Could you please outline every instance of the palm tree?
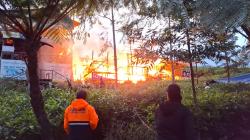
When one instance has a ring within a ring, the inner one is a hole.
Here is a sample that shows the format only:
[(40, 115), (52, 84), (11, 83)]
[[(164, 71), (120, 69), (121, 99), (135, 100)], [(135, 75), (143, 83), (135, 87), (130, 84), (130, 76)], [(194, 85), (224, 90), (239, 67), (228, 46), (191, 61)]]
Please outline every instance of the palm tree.
[(68, 31), (58, 30), (66, 27), (63, 21), (67, 20), (67, 15), (73, 12), (77, 12), (81, 11), (81, 15), (88, 15), (88, 13), (92, 13), (95, 9), (97, 5), (95, 0), (90, 1), (74, 0), (14, 0), (0, 0), (0, 26), (6, 30), (10, 30), (21, 33), (25, 38), (27, 45), (25, 50), (27, 57), (27, 61), (29, 89), (29, 94), (31, 98), (30, 102), (34, 113), (39, 124), (41, 128), (41, 135), (43, 140), (50, 140), (54, 139), (52, 127), (47, 117), (47, 115), (44, 109), (44, 104), (40, 88), (39, 87), (39, 80), (37, 68), (38, 66), (38, 56), (37, 58), (38, 50), (45, 44), (40, 40), (44, 36), (51, 37), (55, 39), (60, 39), (55, 34), (65, 37), (69, 36), (68, 35)]

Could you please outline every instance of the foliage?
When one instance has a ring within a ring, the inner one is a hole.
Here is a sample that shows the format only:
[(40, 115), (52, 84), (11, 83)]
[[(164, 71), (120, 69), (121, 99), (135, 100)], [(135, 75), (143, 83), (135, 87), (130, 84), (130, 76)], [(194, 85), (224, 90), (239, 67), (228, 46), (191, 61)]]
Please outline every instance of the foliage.
[[(200, 18), (200, 21), (207, 27), (211, 29), (219, 31), (223, 31), (232, 28), (238, 27), (242, 25), (247, 25), (249, 28), (249, 16), (248, 14), (250, 9), (249, 8), (249, 4), (250, 4), (248, 0), (230, 0), (232, 1), (224, 0), (219, 0), (221, 1), (213, 0), (198, 0), (196, 4), (196, 12)], [(209, 11), (211, 12), (206, 12)]]
[(228, 32), (230, 33), (218, 34), (213, 34), (211, 38), (208, 41), (211, 46), (214, 46), (214, 50), (212, 51), (215, 51), (214, 58), (211, 58), (217, 60), (217, 63), (223, 60), (231, 61), (235, 61), (235, 57), (237, 57), (239, 53), (239, 46), (234, 43), (238, 40), (237, 39), (234, 35), (235, 34)]
[(245, 91), (249, 91), (250, 89), (250, 88), (249, 84), (242, 83), (238, 83), (236, 84), (224, 84), (216, 85), (213, 87), (216, 91), (228, 93), (240, 93)]
[(1, 80), (0, 97), (1, 95), (0, 102), (1, 109), (0, 114), (1, 118), (0, 119), (0, 139), (16, 139), (16, 137), (21, 135), (25, 133), (39, 133), (33, 130), (38, 127), (31, 107), (29, 103), (29, 98), (27, 94), (24, 92), (26, 92), (25, 85), (24, 83), (19, 83), (18, 85), (15, 81), (5, 80)]
[(43, 94), (46, 105), (45, 103), (45, 110), (47, 110), (48, 117), (49, 117), (54, 126), (58, 126), (61, 125), (63, 116), (63, 113), (65, 109), (70, 103), (73, 100), (74, 96), (73, 97), (70, 91), (69, 91), (56, 88), (52, 88), (54, 89), (47, 89), (43, 91)]
[[(157, 2), (155, 1), (150, 4), (146, 4), (145, 6), (141, 8), (137, 18), (129, 22), (123, 26), (123, 30), (129, 40), (138, 41), (141, 45), (134, 51), (134, 55), (137, 61), (135, 62), (138, 63), (149, 64), (149, 68), (156, 60), (161, 59), (166, 60), (164, 61), (170, 60), (170, 62), (177, 61), (181, 61), (187, 63), (189, 63), (191, 75), (194, 101), (196, 104), (196, 96), (194, 79), (193, 64), (195, 62), (204, 64), (207, 58), (212, 59), (220, 59), (227, 57), (226, 61), (228, 74), (228, 77), (230, 77), (229, 68), (230, 62), (228, 59), (232, 57), (237, 55), (237, 51), (235, 51), (236, 45), (234, 45), (232, 41), (226, 44), (227, 41), (231, 41), (228, 38), (224, 39), (223, 45), (217, 43), (221, 36), (216, 33), (206, 30), (202, 27), (198, 18), (193, 14), (194, 10), (194, 1), (190, 0), (171, 0), (167, 1), (161, 1)], [(173, 63), (171, 63), (172, 67), (172, 71), (174, 71)], [(223, 51), (226, 53), (222, 56)]]
[(53, 39), (56, 41), (67, 38), (68, 39), (70, 31), (73, 29), (73, 22), (70, 18), (65, 16), (74, 10), (79, 10), (79, 5), (83, 5), (83, 2), (75, 0), (68, 1), (58, 0), (54, 1), (26, 0), (21, 1), (13, 0), (15, 1), (5, 0), (0, 1), (0, 12), (1, 22), (0, 26), (6, 31), (13, 31), (18, 32), (24, 36), (26, 40), (35, 41), (40, 41), (42, 35), (44, 37), (48, 37)]
[[(249, 112), (249, 93), (243, 91), (238, 94), (233, 93), (233, 91), (228, 91), (232, 88), (240, 85), (227, 85), (227, 91), (223, 90), (224, 85), (217, 85), (217, 87), (204, 92), (202, 96), (198, 96), (200, 110), (194, 113), (196, 117), (198, 124), (197, 122), (197, 127), (198, 127), (202, 135), (208, 137), (209, 136), (213, 138), (217, 138), (219, 137), (225, 139), (238, 139), (236, 137), (244, 137), (239, 139), (248, 139), (250, 135), (245, 135), (244, 133), (249, 130), (249, 127), (246, 127), (246, 125), (249, 125), (249, 120), (245, 120), (244, 118), (250, 115)], [(215, 90), (219, 88), (221, 90)], [(208, 134), (204, 135), (204, 132)]]
[[(126, 139), (133, 140), (152, 140), (155, 138), (154, 125), (154, 112), (160, 103), (164, 102), (165, 98), (165, 88), (170, 83), (163, 81), (149, 81), (136, 84), (128, 84), (120, 85), (119, 89), (115, 90), (103, 89), (88, 89), (89, 95), (88, 100), (96, 109), (101, 120), (96, 133), (97, 139), (114, 140), (122, 140)], [(189, 81), (178, 81), (182, 89), (183, 97), (183, 102), (187, 107), (191, 109), (194, 114), (196, 122), (196, 128), (201, 136), (201, 140), (206, 140), (214, 138), (227, 139), (231, 139), (237, 136), (246, 136), (245, 140), (248, 136), (246, 132), (250, 130), (249, 126), (250, 122), (249, 118), (250, 114), (250, 95), (249, 91), (250, 87), (248, 84), (229, 85), (225, 84), (218, 84), (213, 86), (208, 90), (204, 90), (203, 86), (198, 86), (198, 96), (199, 110), (196, 110), (192, 102), (191, 85)], [(28, 102), (29, 98), (25, 92), (25, 86), (17, 84), (11, 80), (7, 87), (1, 88), (0, 97), (1, 109), (0, 113), (1, 139), (38, 139), (34, 137), (40, 134), (40, 128), (36, 122), (30, 106)], [(74, 94), (69, 91), (56, 88), (43, 90), (43, 94), (45, 101), (45, 107), (49, 117), (55, 128), (55, 135), (60, 139), (65, 139), (62, 128), (63, 114), (65, 109), (74, 98)], [(16, 90), (11, 89), (14, 85), (18, 85)]]
[[(42, 138), (44, 140), (54, 140), (53, 135), (51, 123), (49, 121), (44, 109), (44, 103), (42, 94), (39, 86), (38, 67), (38, 52), (41, 47), (45, 45), (53, 46), (42, 40), (42, 37), (49, 37), (55, 40), (60, 40), (65, 37), (70, 37), (70, 33), (74, 27), (72, 20), (66, 17), (73, 12), (83, 12), (80, 14), (88, 17), (97, 7), (97, 1), (93, 0), (89, 1), (81, 0), (0, 0), (0, 27), (8, 32), (13, 31), (21, 34), (24, 38), (26, 44), (24, 50), (26, 54), (25, 60), (27, 65), (28, 74), (28, 78), (30, 102), (34, 113), (36, 117), (37, 121), (41, 128)], [(69, 24), (62, 24), (67, 23)]]
[[(200, 79), (202, 81), (213, 80), (217, 79), (224, 78), (227, 76), (225, 72), (225, 69), (222, 67), (198, 67), (197, 71), (201, 74)], [(244, 68), (236, 67), (238, 68), (234, 68), (231, 70), (231, 74), (232, 78), (234, 76), (238, 76), (243, 74), (250, 73), (250, 68)]]

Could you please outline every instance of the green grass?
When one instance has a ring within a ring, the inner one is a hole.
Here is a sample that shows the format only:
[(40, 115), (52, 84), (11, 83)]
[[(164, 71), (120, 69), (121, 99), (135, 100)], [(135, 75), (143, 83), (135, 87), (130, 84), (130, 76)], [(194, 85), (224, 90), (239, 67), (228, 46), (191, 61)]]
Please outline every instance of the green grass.
[[(204, 75), (199, 78), (202, 80), (202, 81), (214, 79), (224, 78), (227, 77), (227, 74), (224, 67), (199, 67), (198, 69), (198, 73), (202, 74)], [(250, 73), (250, 68), (234, 68), (230, 70), (230, 75), (233, 76), (238, 76), (246, 73)]]

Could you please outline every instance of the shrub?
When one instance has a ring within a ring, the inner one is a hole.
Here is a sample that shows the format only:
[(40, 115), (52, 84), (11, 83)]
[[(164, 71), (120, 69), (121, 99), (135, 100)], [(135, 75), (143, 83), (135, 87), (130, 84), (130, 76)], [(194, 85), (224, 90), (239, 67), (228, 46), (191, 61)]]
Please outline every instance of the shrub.
[(15, 90), (11, 90), (1, 89), (0, 96), (0, 109), (1, 107), (0, 114), (0, 139), (17, 139), (15, 138), (20, 137), (25, 133), (31, 133), (35, 134), (38, 133), (37, 129), (39, 128), (38, 127), (31, 107), (29, 103), (29, 98), (26, 93), (22, 92), (19, 92)]
[[(96, 132), (96, 139), (115, 140), (154, 140), (155, 136), (154, 127), (154, 112), (160, 103), (164, 102), (165, 98), (165, 89), (169, 83), (162, 81), (148, 81), (144, 83), (132, 84), (130, 83), (122, 85), (117, 90), (107, 89), (88, 89), (89, 95), (88, 100), (95, 108), (100, 118), (100, 122)], [(183, 103), (193, 111), (196, 122), (196, 128), (200, 134), (202, 140), (215, 139), (231, 139), (239, 135), (243, 136), (247, 135), (250, 126), (250, 93), (243, 90), (238, 90), (238, 94), (235, 94), (235, 89), (248, 89), (249, 85), (245, 84), (231, 85), (217, 85), (208, 90), (205, 90), (198, 86), (198, 94), (199, 108), (198, 110), (193, 106), (191, 90), (191, 84), (187, 81), (178, 82), (182, 88), (183, 96)], [(26, 92), (25, 86), (13, 86), (18, 83), (12, 82), (8, 85), (2, 86), (0, 93), (0, 139), (6, 140), (17, 139), (21, 140), (28, 139), (38, 139), (40, 129), (37, 124), (29, 102), (29, 97)], [(49, 118), (55, 128), (55, 134), (58, 139), (62, 140), (66, 138), (63, 131), (63, 115), (65, 109), (75, 97), (73, 93), (65, 89), (51, 88), (43, 91), (43, 95), (45, 103), (45, 108)], [(246, 139), (250, 138), (247, 136)]]

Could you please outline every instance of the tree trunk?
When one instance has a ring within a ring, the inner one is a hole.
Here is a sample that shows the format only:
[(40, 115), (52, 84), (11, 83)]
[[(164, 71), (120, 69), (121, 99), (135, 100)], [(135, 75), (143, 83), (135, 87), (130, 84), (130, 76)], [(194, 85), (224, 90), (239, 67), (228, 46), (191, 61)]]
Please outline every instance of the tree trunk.
[[(171, 58), (171, 64), (172, 78), (172, 82), (174, 85), (175, 81), (175, 71), (174, 73), (175, 70), (174, 65), (173, 58)], [(172, 57), (172, 56), (171, 55), (171, 57)]]
[(196, 92), (195, 87), (195, 83), (194, 74), (192, 62), (190, 60), (189, 64), (190, 66), (191, 78), (192, 86), (193, 98), (194, 104), (197, 106), (198, 105), (197, 102)]
[[(175, 72), (174, 61), (173, 54), (172, 50), (173, 52), (172, 39), (174, 38), (171, 37), (169, 44), (170, 42), (170, 48), (171, 54), (170, 58), (171, 64), (171, 73), (172, 75), (171, 74), (172, 78), (172, 83), (175, 83)], [(168, 27), (169, 25), (169, 29), (171, 29), (171, 23), (170, 25), (171, 21), (171, 18), (170, 15), (168, 21), (169, 19)]]
[(192, 87), (193, 97), (194, 104), (197, 108), (198, 103), (197, 105), (197, 100), (195, 86), (194, 74), (192, 62), (192, 55), (190, 43), (189, 32), (188, 28), (186, 31), (187, 41), (188, 50), (189, 56), (189, 61), (191, 76)]
[(34, 49), (35, 47), (38, 48), (38, 43), (32, 43), (30, 47), (28, 51), (27, 50), (28, 61), (27, 65), (28, 69), (29, 83), (29, 93), (31, 100), (30, 100), (33, 111), (39, 124), (41, 128), (41, 136), (42, 140), (53, 140), (52, 126), (49, 121), (46, 113), (44, 107), (44, 103), (42, 95), (39, 84), (38, 69), (38, 59), (37, 55), (38, 49)]
[(227, 77), (228, 81), (226, 82), (230, 83), (230, 71), (229, 60), (226, 60), (226, 65)]
[(113, 9), (114, 11), (113, 3), (112, 1), (112, 6), (111, 10), (112, 18), (111, 23), (112, 21), (112, 29), (113, 39), (114, 53), (114, 60), (115, 74), (115, 86), (117, 89), (118, 85), (118, 73), (117, 58), (117, 54), (116, 45), (115, 30), (115, 22), (114, 17), (114, 13)]
[(198, 86), (199, 82), (199, 78), (198, 71), (198, 67), (197, 62), (195, 63), (196, 73), (195, 71), (196, 75), (196, 83)]

